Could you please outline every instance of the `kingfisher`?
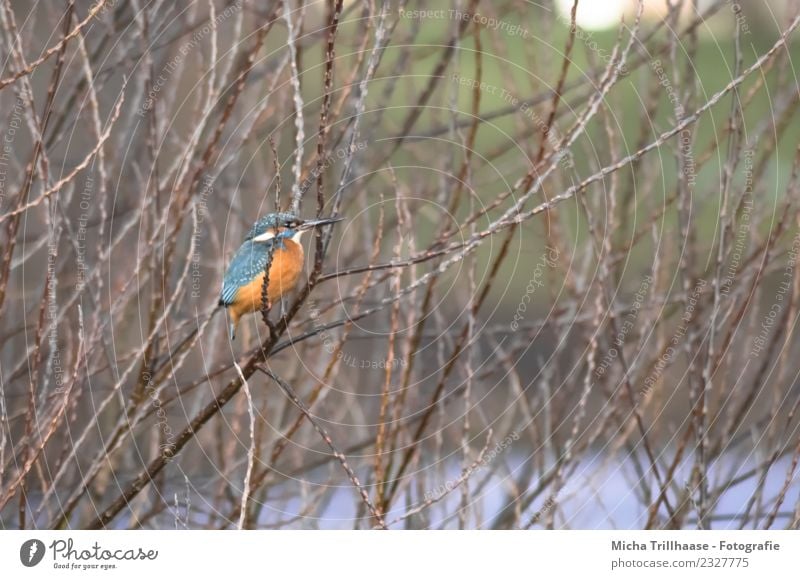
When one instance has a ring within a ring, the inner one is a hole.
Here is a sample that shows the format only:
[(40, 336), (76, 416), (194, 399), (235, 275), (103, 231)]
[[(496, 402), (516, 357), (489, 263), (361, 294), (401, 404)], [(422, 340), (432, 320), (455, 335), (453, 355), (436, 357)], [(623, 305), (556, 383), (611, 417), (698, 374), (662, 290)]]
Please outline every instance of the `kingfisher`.
[(313, 220), (304, 220), (289, 212), (270, 213), (256, 221), (247, 234), (244, 241), (232, 258), (223, 279), (219, 305), (227, 308), (230, 316), (230, 338), (234, 340), (237, 325), (242, 316), (262, 309), (262, 291), (266, 266), (271, 256), (267, 293), (267, 308), (295, 287), (300, 277), (304, 262), (304, 252), (300, 239), (303, 233), (311, 229), (340, 221), (344, 218), (329, 218)]

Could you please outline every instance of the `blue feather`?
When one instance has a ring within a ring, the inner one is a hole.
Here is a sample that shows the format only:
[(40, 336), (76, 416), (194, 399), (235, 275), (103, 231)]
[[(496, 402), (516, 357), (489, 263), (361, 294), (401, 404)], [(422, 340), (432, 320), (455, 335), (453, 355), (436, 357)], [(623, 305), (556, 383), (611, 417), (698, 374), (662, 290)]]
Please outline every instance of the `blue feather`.
[[(240, 288), (250, 283), (263, 272), (271, 252), (277, 249), (285, 249), (284, 240), (292, 238), (296, 232), (292, 227), (298, 220), (293, 213), (273, 213), (259, 219), (252, 227), (247, 234), (244, 242), (234, 255), (228, 267), (223, 280), (219, 305), (229, 306), (235, 302), (237, 293)], [(278, 233), (274, 239), (264, 242), (254, 242), (254, 238), (261, 235), (270, 230), (274, 230), (281, 227), (287, 228)]]
[(273, 249), (273, 242), (253, 242), (247, 239), (236, 253), (230, 263), (223, 279), (222, 289), (219, 304), (227, 306), (234, 304), (237, 292), (240, 288), (250, 283), (264, 271), (269, 254)]

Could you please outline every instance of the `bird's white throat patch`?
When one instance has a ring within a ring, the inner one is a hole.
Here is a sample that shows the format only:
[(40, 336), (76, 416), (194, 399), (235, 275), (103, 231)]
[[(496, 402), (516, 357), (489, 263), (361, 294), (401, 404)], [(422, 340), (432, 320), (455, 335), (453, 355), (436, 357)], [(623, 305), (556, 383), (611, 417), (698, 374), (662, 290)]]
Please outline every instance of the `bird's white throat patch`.
[[(253, 238), (253, 242), (266, 242), (276, 237), (276, 232), (273, 230), (271, 230)], [(296, 230), (292, 236), (287, 238), (295, 242), (300, 243), (301, 238), (304, 231), (300, 230)]]

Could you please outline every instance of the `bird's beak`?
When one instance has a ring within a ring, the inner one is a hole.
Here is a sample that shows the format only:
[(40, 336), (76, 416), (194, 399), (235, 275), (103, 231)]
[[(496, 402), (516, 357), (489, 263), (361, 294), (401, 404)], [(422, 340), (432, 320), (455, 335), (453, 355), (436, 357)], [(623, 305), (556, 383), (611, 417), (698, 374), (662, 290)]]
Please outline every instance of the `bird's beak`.
[(331, 218), (327, 218), (315, 220), (311, 220), (305, 221), (303, 223), (296, 227), (296, 230), (301, 232), (309, 230), (314, 228), (331, 224), (341, 221), (345, 218), (343, 217), (333, 217)]

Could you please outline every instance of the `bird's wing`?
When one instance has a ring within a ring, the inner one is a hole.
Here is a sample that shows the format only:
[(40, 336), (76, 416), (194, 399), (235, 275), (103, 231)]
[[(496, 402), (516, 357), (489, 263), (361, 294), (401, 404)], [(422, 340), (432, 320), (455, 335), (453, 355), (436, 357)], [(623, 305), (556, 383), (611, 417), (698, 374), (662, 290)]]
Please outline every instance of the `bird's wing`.
[(249, 283), (265, 269), (272, 243), (254, 243), (247, 240), (237, 251), (228, 267), (223, 280), (219, 304), (227, 306), (234, 303), (236, 294), (241, 287)]

